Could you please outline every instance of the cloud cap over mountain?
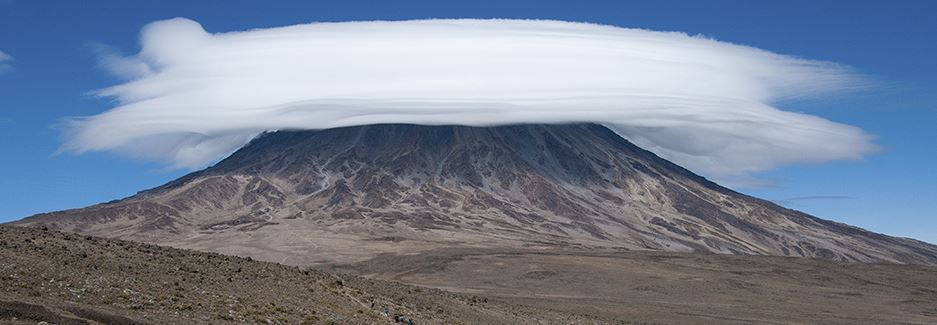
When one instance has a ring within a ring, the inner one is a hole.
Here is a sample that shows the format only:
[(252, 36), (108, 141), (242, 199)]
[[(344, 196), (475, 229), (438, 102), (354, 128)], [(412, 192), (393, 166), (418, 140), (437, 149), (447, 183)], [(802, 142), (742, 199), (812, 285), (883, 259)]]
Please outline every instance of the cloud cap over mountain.
[(870, 136), (860, 129), (814, 116), (781, 110), (771, 105), (780, 100), (815, 96), (862, 87), (862, 81), (845, 67), (829, 63), (806, 60), (685, 34), (556, 21), (530, 20), (436, 20), (318, 23), (217, 34), (208, 33), (196, 21), (179, 18), (150, 23), (141, 31), (141, 52), (129, 57), (106, 57), (104, 66), (127, 81), (95, 93), (117, 99), (117, 106), (99, 115), (70, 120), (65, 150), (80, 152), (110, 150), (148, 159), (163, 160), (180, 167), (199, 167), (225, 156), (265, 130), (288, 129), (316, 129), (379, 123), (452, 124), (479, 126), (518, 123), (595, 122), (605, 124), (633, 142), (704, 175), (717, 178), (734, 178), (786, 164), (860, 158), (875, 149)]

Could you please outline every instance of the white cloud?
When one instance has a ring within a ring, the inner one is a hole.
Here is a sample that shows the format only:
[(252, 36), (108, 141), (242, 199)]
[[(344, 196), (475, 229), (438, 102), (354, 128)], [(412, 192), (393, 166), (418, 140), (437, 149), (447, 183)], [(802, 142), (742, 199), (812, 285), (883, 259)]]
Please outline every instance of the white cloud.
[(151, 23), (142, 30), (140, 53), (129, 57), (106, 56), (104, 64), (129, 81), (96, 92), (117, 99), (117, 107), (96, 116), (72, 120), (65, 149), (78, 152), (111, 150), (186, 167), (200, 167), (231, 152), (262, 131), (278, 129), (315, 129), (375, 123), (401, 123), (481, 125), (591, 121), (606, 124), (635, 143), (702, 174), (719, 179), (735, 179), (786, 164), (860, 158), (874, 149), (869, 135), (857, 128), (808, 115), (783, 111), (771, 105), (781, 100), (808, 97), (861, 87), (861, 81), (846, 68), (835, 64), (806, 60), (685, 34), (556, 21), (512, 20), (428, 20), (388, 22), (319, 23), (217, 34), (207, 33), (197, 22), (179, 18)]
[(96, 43), (88, 43), (88, 48), (94, 52), (99, 58), (102, 67), (112, 74), (126, 80), (131, 80), (144, 77), (151, 74), (148, 64), (136, 58), (123, 56), (112, 47), (104, 44)]
[(2, 51), (0, 51), (0, 74), (6, 73), (12, 69), (12, 66), (8, 63), (13, 60), (13, 57), (7, 54)]

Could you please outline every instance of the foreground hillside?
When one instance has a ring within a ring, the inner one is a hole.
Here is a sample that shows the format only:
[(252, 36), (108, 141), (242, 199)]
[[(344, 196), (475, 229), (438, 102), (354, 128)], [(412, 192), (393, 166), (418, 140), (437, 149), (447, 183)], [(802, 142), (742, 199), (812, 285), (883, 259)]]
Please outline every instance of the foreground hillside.
[(217, 323), (310, 324), (378, 324), (399, 322), (419, 324), (502, 324), (599, 323), (584, 317), (540, 309), (510, 306), (491, 299), (350, 276), (342, 276), (235, 257), (168, 248), (145, 244), (49, 231), (0, 225), (0, 323), (33, 324), (43, 321), (54, 324), (194, 324)]

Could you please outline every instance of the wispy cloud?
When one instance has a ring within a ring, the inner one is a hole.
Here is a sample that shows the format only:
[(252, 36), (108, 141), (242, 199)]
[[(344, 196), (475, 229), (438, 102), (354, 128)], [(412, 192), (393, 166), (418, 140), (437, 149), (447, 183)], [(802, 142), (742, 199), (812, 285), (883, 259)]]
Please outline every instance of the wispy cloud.
[(852, 196), (830, 195), (816, 195), (814, 196), (808, 196), (792, 197), (782, 199), (772, 200), (777, 204), (784, 206), (792, 206), (804, 201), (814, 201), (837, 200), (851, 200), (857, 198)]
[(862, 87), (862, 81), (846, 67), (831, 63), (812, 61), (685, 34), (556, 21), (528, 20), (436, 20), (321, 23), (213, 34), (206, 32), (197, 22), (178, 18), (149, 24), (141, 33), (142, 51), (128, 58), (104, 54), (104, 64), (128, 81), (96, 93), (117, 99), (117, 107), (96, 116), (73, 119), (65, 149), (78, 152), (112, 150), (182, 166), (199, 167), (228, 154), (265, 129), (315, 129), (377, 123), (490, 125), (516, 123), (601, 122), (634, 142), (695, 171), (720, 179), (745, 178), (748, 174), (786, 164), (860, 158), (874, 149), (870, 136), (858, 128), (809, 115), (781, 110), (773, 106), (778, 100), (809, 97)]
[(8, 72), (13, 69), (9, 62), (13, 60), (13, 57), (7, 54), (2, 51), (0, 51), (0, 74), (2, 74)]
[(97, 56), (102, 67), (115, 76), (119, 77), (126, 80), (132, 80), (145, 77), (152, 73), (148, 64), (136, 58), (124, 56), (117, 50), (113, 47), (106, 44), (92, 42), (85, 45), (91, 52)]

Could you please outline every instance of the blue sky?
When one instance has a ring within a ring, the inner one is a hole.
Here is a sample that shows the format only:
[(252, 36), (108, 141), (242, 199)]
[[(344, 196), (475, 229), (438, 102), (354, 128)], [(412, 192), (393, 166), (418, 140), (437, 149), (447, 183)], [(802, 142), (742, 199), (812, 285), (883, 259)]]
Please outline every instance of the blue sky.
[(79, 207), (131, 195), (139, 190), (153, 187), (186, 173), (155, 163), (132, 160), (108, 153), (55, 154), (63, 140), (60, 125), (63, 117), (95, 115), (115, 106), (108, 100), (89, 96), (87, 92), (120, 83), (100, 67), (94, 44), (105, 44), (127, 54), (137, 53), (140, 28), (151, 21), (183, 16), (197, 21), (209, 32), (234, 31), (320, 21), (395, 20), (425, 18), (532, 18), (577, 21), (705, 35), (722, 41), (753, 46), (779, 53), (848, 65), (874, 81), (871, 89), (818, 100), (778, 103), (780, 108), (807, 113), (861, 128), (874, 135), (882, 150), (861, 160), (786, 167), (756, 175), (773, 184), (767, 187), (736, 188), (743, 192), (771, 200), (825, 218), (860, 226), (874, 231), (937, 242), (937, 152), (931, 141), (937, 138), (937, 49), (937, 1), (870, 2), (844, 1), (787, 1), (770, 3), (751, 1), (658, 1), (638, 3), (619, 1), (589, 1), (575, 2), (525, 1), (406, 2), (368, 1), (269, 3), (242, 1), (36, 1), (0, 0), (0, 51), (14, 58), (0, 75), (0, 150), (5, 153), (0, 165), (0, 223), (40, 212)]

